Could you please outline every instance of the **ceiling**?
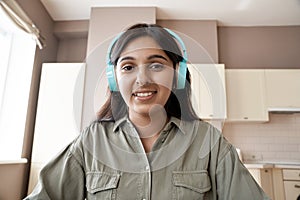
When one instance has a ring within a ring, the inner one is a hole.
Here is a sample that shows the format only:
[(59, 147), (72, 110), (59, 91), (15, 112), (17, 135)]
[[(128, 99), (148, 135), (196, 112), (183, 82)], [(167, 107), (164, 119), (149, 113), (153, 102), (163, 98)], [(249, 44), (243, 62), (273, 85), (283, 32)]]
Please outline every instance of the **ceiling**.
[(55, 21), (75, 20), (88, 20), (90, 16), (90, 11), (92, 7), (149, 7), (147, 6), (156, 7), (156, 15), (157, 19), (198, 20), (204, 20), (211, 19), (218, 20), (219, 26), (277, 26), (300, 25), (300, 0), (41, 0), (51, 16)]

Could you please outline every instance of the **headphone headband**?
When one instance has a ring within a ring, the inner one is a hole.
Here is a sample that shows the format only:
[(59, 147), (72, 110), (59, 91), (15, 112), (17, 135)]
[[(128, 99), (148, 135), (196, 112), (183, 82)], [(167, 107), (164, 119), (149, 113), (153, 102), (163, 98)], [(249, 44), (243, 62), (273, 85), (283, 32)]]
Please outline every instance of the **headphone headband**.
[[(165, 28), (164, 28), (179, 44), (181, 48), (183, 60), (179, 62), (178, 76), (177, 85), (177, 89), (184, 89), (186, 80), (187, 66), (187, 53), (185, 45), (181, 38), (174, 32), (169, 29)], [(117, 41), (121, 36), (124, 32), (121, 32), (113, 39), (108, 48), (108, 50), (106, 56), (106, 65), (107, 63), (106, 73), (110, 90), (113, 91), (118, 91), (117, 82), (115, 76), (114, 65), (111, 61), (111, 52), (113, 47)]]

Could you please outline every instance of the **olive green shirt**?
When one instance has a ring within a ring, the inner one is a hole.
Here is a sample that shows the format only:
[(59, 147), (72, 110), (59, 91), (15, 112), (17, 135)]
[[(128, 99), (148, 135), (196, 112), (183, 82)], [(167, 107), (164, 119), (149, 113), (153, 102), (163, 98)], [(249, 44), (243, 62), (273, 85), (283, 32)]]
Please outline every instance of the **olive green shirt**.
[(127, 117), (114, 122), (106, 121), (93, 123), (88, 127), (69, 145), (58, 155), (42, 169), (38, 183), (33, 192), (25, 199), (77, 200), (89, 199), (110, 200), (165, 200), (169, 199), (176, 200), (210, 199), (215, 200), (256, 200), (269, 199), (240, 161), (234, 147), (227, 141), (217, 129), (205, 122), (197, 120), (193, 121), (183, 121), (172, 117), (160, 133), (159, 137), (154, 144), (151, 152), (146, 154), (138, 134), (133, 125)]

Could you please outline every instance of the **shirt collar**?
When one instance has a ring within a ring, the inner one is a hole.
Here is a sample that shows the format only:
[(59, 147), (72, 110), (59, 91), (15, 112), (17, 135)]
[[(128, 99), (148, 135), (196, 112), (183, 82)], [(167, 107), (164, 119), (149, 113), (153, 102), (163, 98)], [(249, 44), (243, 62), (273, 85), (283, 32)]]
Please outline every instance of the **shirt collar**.
[(115, 122), (113, 128), (113, 132), (116, 132), (120, 126), (122, 126), (125, 122), (129, 122), (129, 120), (128, 116), (125, 116), (121, 118), (116, 121)]
[(188, 124), (192, 123), (184, 120), (181, 120), (175, 117), (171, 117), (170, 121), (167, 123), (166, 127), (171, 126), (169, 125), (174, 125), (185, 135), (191, 128), (192, 127)]

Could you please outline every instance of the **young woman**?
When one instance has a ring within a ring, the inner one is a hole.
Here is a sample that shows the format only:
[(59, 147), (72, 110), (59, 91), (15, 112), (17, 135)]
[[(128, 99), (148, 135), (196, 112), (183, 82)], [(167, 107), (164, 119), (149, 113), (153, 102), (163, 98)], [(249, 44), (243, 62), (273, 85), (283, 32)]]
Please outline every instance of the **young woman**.
[(240, 199), (259, 200), (268, 198), (240, 161), (234, 147), (222, 136), (218, 130), (209, 124), (198, 119), (191, 105), (190, 98), (190, 82), (189, 73), (186, 67), (187, 58), (184, 45), (180, 38), (172, 31), (153, 24), (136, 24), (128, 29), (114, 40), (109, 48), (107, 58), (107, 73), (110, 91), (110, 96), (98, 114), (98, 119), (89, 126), (68, 146), (55, 158), (43, 168), (40, 174), (40, 179), (34, 191), (27, 199), (118, 199), (123, 200), (142, 199), (153, 200), (170, 199), (210, 199), (214, 200), (219, 199), (225, 200)]

